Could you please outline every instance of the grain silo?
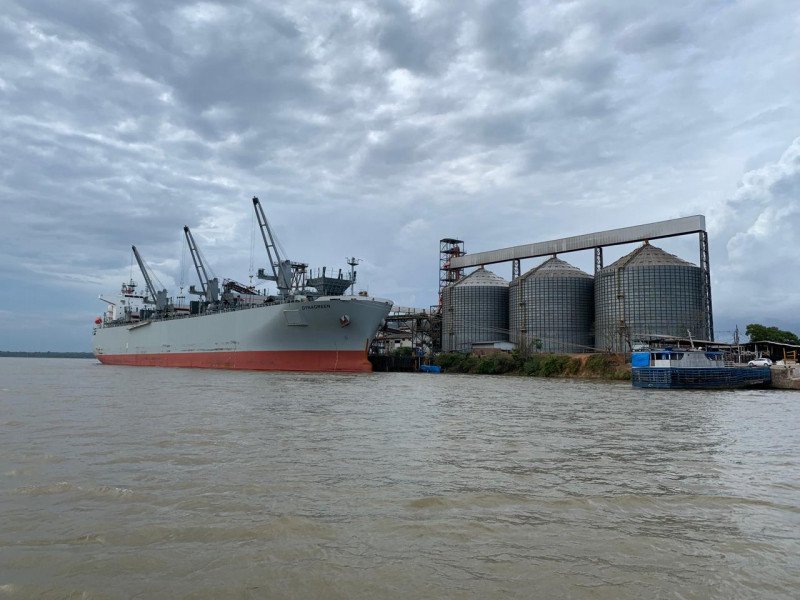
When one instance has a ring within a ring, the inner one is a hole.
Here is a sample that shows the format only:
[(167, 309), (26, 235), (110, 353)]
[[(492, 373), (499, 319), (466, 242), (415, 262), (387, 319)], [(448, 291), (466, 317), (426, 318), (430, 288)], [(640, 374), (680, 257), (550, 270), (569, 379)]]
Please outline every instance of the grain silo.
[(473, 343), (482, 342), (508, 341), (508, 297), (509, 293), (507, 281), (482, 267), (453, 284), (442, 289), (442, 350), (471, 352)]
[(518, 347), (547, 352), (588, 352), (593, 345), (592, 332), (594, 314), (594, 280), (592, 276), (554, 256), (511, 282), (509, 292), (510, 338)]
[(704, 300), (703, 274), (700, 268), (645, 242), (642, 246), (599, 271), (595, 280), (595, 345), (599, 350), (630, 351), (632, 343), (657, 336), (674, 336), (684, 338), (690, 333), (695, 339), (709, 339)]

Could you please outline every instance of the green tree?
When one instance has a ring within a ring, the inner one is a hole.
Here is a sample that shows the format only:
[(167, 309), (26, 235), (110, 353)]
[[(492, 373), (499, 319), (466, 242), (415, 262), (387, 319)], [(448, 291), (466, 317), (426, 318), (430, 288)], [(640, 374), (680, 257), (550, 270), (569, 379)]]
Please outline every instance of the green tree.
[(392, 353), (393, 356), (401, 357), (412, 356), (415, 354), (414, 349), (410, 347), (400, 347), (393, 350)]
[(757, 342), (764, 341), (800, 345), (800, 338), (792, 332), (781, 330), (774, 326), (766, 326), (759, 324), (747, 324), (746, 331), (750, 342)]

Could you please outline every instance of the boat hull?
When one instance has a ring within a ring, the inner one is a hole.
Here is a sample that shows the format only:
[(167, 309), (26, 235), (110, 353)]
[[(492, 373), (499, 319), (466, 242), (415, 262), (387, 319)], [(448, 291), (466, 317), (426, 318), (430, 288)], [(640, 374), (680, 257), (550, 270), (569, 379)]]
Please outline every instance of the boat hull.
[(94, 332), (94, 353), (101, 363), (113, 365), (286, 371), (324, 371), (363, 372), (372, 370), (367, 354), (370, 342), (391, 308), (391, 302), (358, 297), (330, 297), (310, 301), (281, 303), (194, 316), (97, 327)]
[(771, 382), (771, 373), (769, 367), (730, 367), (708, 368), (654, 367), (633, 367), (632, 372), (632, 383), (634, 387), (643, 388), (682, 389), (731, 389), (751, 387), (768, 386)]

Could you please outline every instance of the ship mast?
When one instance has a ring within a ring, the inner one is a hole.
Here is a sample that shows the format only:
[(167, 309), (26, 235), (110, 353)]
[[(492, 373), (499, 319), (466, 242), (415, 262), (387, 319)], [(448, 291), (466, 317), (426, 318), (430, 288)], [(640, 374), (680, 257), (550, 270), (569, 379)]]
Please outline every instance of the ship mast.
[(203, 295), (208, 302), (217, 302), (219, 294), (219, 286), (217, 278), (209, 279), (199, 251), (190, 230), (188, 226), (184, 226), (184, 231), (186, 239), (190, 252), (201, 286), (201, 291), (197, 291), (194, 286), (190, 286), (189, 294)]
[(258, 198), (253, 196), (253, 203), (256, 216), (266, 249), (269, 263), (272, 271), (272, 275), (266, 275), (263, 268), (258, 270), (258, 278), (266, 280), (275, 281), (277, 285), (278, 291), (281, 296), (287, 296), (292, 286), (292, 265), (291, 261), (281, 259), (275, 240), (270, 227)]

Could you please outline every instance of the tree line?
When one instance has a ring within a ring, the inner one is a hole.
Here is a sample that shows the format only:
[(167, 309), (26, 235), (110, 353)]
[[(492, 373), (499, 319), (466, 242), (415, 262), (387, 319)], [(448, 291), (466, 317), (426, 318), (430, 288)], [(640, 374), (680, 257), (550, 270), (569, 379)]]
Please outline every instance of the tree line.
[(766, 326), (759, 324), (749, 324), (746, 328), (746, 335), (748, 335), (750, 342), (772, 342), (796, 345), (800, 345), (800, 338), (793, 332), (782, 330), (774, 326)]

